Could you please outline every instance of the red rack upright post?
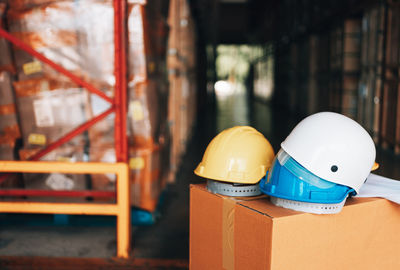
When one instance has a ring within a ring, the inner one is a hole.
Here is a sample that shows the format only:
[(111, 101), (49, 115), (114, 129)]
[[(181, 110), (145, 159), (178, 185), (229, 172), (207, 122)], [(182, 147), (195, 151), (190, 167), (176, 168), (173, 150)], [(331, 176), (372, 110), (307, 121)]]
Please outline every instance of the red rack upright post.
[(127, 110), (127, 65), (126, 42), (126, 0), (114, 0), (114, 33), (115, 55), (115, 91), (114, 101), (116, 106), (114, 134), (115, 138), (115, 145), (116, 157), (118, 162), (127, 162), (128, 158), (127, 127), (127, 120), (126, 116)]

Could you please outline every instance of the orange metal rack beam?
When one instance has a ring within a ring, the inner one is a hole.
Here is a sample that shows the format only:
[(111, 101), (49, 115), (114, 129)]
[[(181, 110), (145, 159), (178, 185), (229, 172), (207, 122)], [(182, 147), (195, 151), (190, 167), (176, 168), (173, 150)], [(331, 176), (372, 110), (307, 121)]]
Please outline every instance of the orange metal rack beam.
[(98, 174), (113, 173), (117, 175), (116, 190), (116, 204), (74, 203), (60, 203), (28, 202), (29, 201), (19, 202), (15, 201), (9, 202), (0, 201), (0, 212), (5, 213), (28, 213), (51, 214), (99, 215), (112, 215), (117, 217), (117, 257), (128, 258), (130, 254), (131, 240), (130, 192), (129, 175), (129, 169), (127, 163), (100, 163), (82, 162), (76, 163), (54, 162), (32, 161), (0, 161), (0, 172), (14, 172), (37, 173), (52, 173), (56, 172), (61, 173), (92, 174)]

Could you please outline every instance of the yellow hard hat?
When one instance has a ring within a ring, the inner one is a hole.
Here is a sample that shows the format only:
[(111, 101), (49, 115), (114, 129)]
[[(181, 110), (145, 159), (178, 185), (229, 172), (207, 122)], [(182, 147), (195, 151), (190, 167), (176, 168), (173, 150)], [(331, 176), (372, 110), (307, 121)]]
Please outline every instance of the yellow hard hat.
[(246, 184), (255, 184), (263, 177), (271, 166), (274, 156), (274, 151), (271, 145), (265, 137), (254, 128), (247, 126), (237, 126), (225, 130), (218, 134), (209, 144), (203, 156), (202, 160), (194, 172), (197, 175), (209, 179), (227, 182)]

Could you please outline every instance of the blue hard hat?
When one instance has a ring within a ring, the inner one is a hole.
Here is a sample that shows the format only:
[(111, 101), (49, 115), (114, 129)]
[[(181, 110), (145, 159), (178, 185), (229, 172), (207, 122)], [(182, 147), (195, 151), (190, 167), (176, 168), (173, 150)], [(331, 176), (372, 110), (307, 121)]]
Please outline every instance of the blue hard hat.
[(355, 194), (354, 189), (343, 185), (327, 181), (315, 175), (306, 169), (295, 160), (282, 149), (278, 153), (273, 162), (271, 169), (267, 174), (260, 182), (260, 188), (263, 193), (275, 197), (289, 200), (313, 203), (332, 204), (339, 203), (346, 199), (348, 195)]

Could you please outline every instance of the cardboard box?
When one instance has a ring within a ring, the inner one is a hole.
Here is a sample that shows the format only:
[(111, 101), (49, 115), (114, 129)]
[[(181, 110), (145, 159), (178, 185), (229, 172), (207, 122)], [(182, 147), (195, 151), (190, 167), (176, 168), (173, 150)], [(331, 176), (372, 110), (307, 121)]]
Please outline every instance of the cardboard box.
[(190, 192), (190, 269), (308, 269), (325, 269), (400, 269), (399, 251), (400, 241), (400, 235), (398, 231), (400, 224), (400, 206), (384, 199), (374, 198), (349, 198), (340, 214), (322, 215), (304, 213), (278, 207), (270, 203), (267, 196), (236, 198), (213, 194), (207, 191), (204, 185), (191, 185)]

